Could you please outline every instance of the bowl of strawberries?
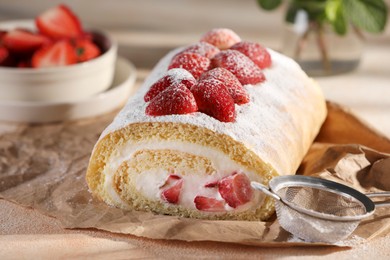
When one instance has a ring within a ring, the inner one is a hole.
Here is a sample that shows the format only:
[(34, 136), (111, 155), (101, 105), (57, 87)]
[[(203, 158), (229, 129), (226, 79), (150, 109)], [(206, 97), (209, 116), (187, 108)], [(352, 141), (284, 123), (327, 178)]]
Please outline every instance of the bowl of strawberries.
[(41, 13), (33, 20), (23, 20), (0, 22), (0, 100), (54, 102), (79, 100), (101, 92), (109, 88), (113, 80), (117, 50), (117, 45), (106, 33), (93, 30), (87, 30), (83, 28), (80, 21), (70, 8), (64, 5), (59, 5)]

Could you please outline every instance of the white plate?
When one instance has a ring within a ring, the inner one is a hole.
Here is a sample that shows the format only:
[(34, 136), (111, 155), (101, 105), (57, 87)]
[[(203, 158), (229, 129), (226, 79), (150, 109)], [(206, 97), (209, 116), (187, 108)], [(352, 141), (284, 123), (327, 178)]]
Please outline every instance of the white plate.
[(96, 116), (113, 110), (123, 105), (134, 90), (134, 85), (136, 78), (136, 70), (133, 64), (123, 58), (118, 57), (115, 66), (114, 80), (110, 88), (103, 92), (81, 100), (66, 102), (50, 102), (28, 101), (14, 101), (0, 100), (0, 120), (18, 122), (40, 123), (79, 119), (83, 118)]

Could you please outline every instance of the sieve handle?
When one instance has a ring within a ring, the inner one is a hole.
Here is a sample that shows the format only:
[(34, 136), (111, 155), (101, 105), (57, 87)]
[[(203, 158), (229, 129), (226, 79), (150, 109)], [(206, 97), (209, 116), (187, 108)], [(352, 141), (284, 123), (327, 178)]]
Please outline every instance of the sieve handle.
[(267, 195), (273, 197), (275, 199), (280, 201), (281, 199), (280, 197), (269, 189), (269, 187), (267, 187), (264, 185), (260, 183), (252, 181), (251, 184), (251, 185), (253, 188), (261, 191)]
[[(370, 198), (379, 197), (389, 197), (390, 199), (390, 192), (378, 192), (376, 193), (371, 193), (365, 194), (366, 196)], [(376, 207), (386, 206), (390, 206), (390, 202), (374, 202), (373, 200), (373, 204), (374, 203)]]

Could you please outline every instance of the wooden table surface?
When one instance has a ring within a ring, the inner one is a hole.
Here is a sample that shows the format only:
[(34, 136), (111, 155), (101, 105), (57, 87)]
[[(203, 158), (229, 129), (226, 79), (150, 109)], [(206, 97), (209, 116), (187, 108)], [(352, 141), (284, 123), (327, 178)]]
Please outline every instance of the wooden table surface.
[[(329, 247), (321, 248), (285, 248), (281, 249), (263, 248), (211, 242), (202, 242), (190, 243), (179, 241), (159, 241), (123, 235), (113, 237), (110, 233), (91, 230), (68, 230), (62, 229), (58, 220), (41, 214), (35, 210), (24, 208), (4, 200), (0, 200), (0, 259), (59, 258), (129, 259), (158, 258), (221, 258), (225, 259), (256, 258), (262, 257), (319, 258), (359, 259), (363, 258), (390, 259), (390, 237), (377, 239), (349, 250)], [(177, 8), (179, 1), (167, 0), (168, 6), (162, 6), (160, 12), (153, 9), (152, 16), (157, 14), (162, 19), (151, 19), (143, 23), (139, 22), (144, 14), (148, 14), (146, 1), (125, 1), (126, 8), (109, 6), (107, 1), (98, 0), (93, 13), (87, 11), (93, 1), (86, 1), (74, 8), (93, 26), (105, 27), (120, 43), (119, 54), (126, 57), (136, 64), (139, 70), (137, 85), (141, 83), (153, 64), (170, 49), (183, 44), (188, 44), (197, 40), (200, 34), (209, 28), (223, 26), (232, 27), (246, 39), (259, 41), (278, 50), (282, 23), (280, 13), (270, 14), (259, 11), (253, 2), (243, 0), (241, 5), (236, 4), (234, 10), (228, 7), (233, 1), (225, 1), (221, 13), (214, 12), (214, 17), (197, 21), (194, 14), (207, 13), (203, 8), (217, 8), (221, 1), (212, 1), (208, 6), (206, 1), (185, 1), (190, 7), (182, 10), (193, 10), (187, 14), (180, 13), (179, 18), (189, 20), (189, 24), (182, 24), (180, 20), (171, 19), (169, 6)], [(390, 138), (390, 30), (388, 25), (386, 32), (380, 36), (369, 36), (359, 69), (350, 73), (331, 77), (317, 78), (327, 98), (349, 107), (359, 117)], [(0, 3), (0, 15), (1, 19), (32, 17), (29, 12), (36, 12), (44, 6), (53, 5), (47, 1), (42, 1), (41, 5), (35, 5), (31, 10), (17, 1), (13, 3)], [(0, 121), (1, 128), (5, 131), (15, 126)], [(248, 12), (239, 19), (232, 19), (232, 14), (244, 12)], [(131, 10), (132, 16), (126, 16), (124, 10)], [(122, 19), (112, 15), (119, 12)], [(197, 22), (193, 29), (190, 25), (193, 21)]]

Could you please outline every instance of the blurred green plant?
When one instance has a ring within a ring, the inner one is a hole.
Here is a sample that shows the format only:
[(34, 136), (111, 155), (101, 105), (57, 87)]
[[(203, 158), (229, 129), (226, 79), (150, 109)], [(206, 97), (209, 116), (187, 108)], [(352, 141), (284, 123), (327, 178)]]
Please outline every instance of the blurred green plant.
[(270, 11), (276, 9), (285, 1), (288, 5), (285, 20), (289, 23), (295, 24), (298, 13), (303, 11), (307, 14), (308, 26), (306, 31), (301, 35), (296, 47), (294, 55), (295, 59), (299, 60), (302, 51), (307, 41), (310, 32), (314, 32), (317, 38), (317, 42), (322, 58), (322, 62), (324, 71), (331, 71), (332, 67), (329, 56), (324, 33), (325, 25), (331, 25), (336, 34), (342, 36), (347, 34), (349, 28), (352, 28), (355, 33), (361, 38), (363, 38), (362, 30), (372, 33), (379, 33), (384, 31), (386, 25), (388, 13), (387, 6), (383, 0), (284, 0), (257, 0), (258, 5), (265, 10)]
[[(286, 0), (289, 4), (285, 19), (288, 22), (293, 23), (297, 13), (300, 9), (307, 12), (309, 21), (322, 25), (325, 23), (330, 23), (337, 34), (342, 35), (347, 33), (349, 23), (358, 29), (373, 33), (379, 33), (384, 30), (387, 20), (388, 11), (384, 0)], [(283, 0), (257, 0), (258, 5), (265, 10), (274, 10), (282, 4)]]

